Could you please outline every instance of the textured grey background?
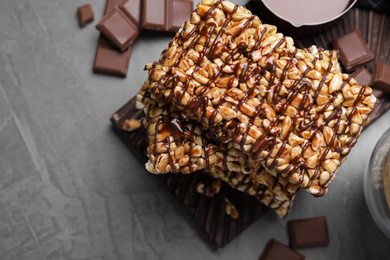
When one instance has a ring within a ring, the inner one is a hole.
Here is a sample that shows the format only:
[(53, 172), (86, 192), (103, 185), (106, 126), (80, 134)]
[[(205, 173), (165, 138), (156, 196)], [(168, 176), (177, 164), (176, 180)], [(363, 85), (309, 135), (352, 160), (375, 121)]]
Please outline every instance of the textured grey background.
[[(287, 221), (291, 219), (324, 215), (328, 218), (331, 241), (329, 246), (298, 250), (310, 259), (389, 259), (390, 242), (377, 227), (367, 209), (362, 188), (364, 170), (375, 144), (381, 135), (390, 125), (390, 116), (388, 112), (367, 129), (334, 180), (326, 197), (316, 199), (303, 192), (298, 196), (295, 206), (287, 219), (280, 219), (270, 212), (221, 251), (215, 251), (205, 242), (168, 192), (145, 171), (143, 166), (129, 152), (112, 130), (108, 117), (135, 94), (146, 76), (143, 65), (156, 60), (172, 36), (165, 34), (143, 34), (135, 42), (127, 79), (93, 74), (92, 68), (99, 32), (93, 27), (103, 14), (105, 0), (0, 0), (0, 259), (89, 259), (93, 260), (106, 259), (258, 259), (270, 239), (275, 238), (288, 245)], [(90, 2), (95, 12), (95, 22), (80, 29), (76, 17), (76, 7)], [(247, 2), (236, 0), (239, 5)]]

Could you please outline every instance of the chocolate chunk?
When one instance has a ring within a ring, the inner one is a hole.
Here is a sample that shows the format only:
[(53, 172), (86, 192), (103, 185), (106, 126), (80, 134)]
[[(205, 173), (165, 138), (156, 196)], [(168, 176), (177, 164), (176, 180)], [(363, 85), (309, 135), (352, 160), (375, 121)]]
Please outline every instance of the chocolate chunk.
[(83, 27), (88, 23), (92, 22), (94, 19), (94, 13), (92, 8), (90, 4), (85, 4), (87, 5), (79, 6), (77, 10), (79, 22), (80, 26)]
[(292, 260), (301, 260), (305, 259), (305, 257), (294, 250), (286, 246), (278, 241), (274, 239), (272, 239), (268, 244), (266, 249), (262, 255), (260, 259), (261, 260), (287, 260), (285, 259)]
[(126, 77), (128, 68), (129, 61), (131, 53), (131, 45), (125, 52), (121, 52), (114, 47), (108, 40), (101, 36), (99, 39), (98, 46), (95, 59), (94, 68), (94, 72), (104, 74), (114, 75), (124, 77)]
[(390, 65), (381, 61), (377, 63), (375, 71), (374, 78), (372, 83), (372, 87), (383, 91), (387, 93), (390, 93)]
[(376, 89), (373, 88), (372, 90), (372, 94), (378, 99), (380, 99), (384, 94), (384, 92), (380, 90)]
[(184, 0), (173, 0), (172, 3), (171, 22), (170, 30), (175, 32), (179, 30), (179, 29), (186, 20), (190, 19), (191, 14), (193, 10), (193, 3), (192, 1)]
[(290, 236), (291, 247), (294, 248), (309, 247), (316, 246), (325, 245), (329, 244), (329, 237), (327, 225), (326, 217), (317, 217), (315, 218), (311, 218), (289, 221), (288, 224), (288, 228)]
[[(358, 83), (360, 85), (371, 85), (372, 79), (372, 75), (368, 70), (363, 67), (361, 67), (352, 74), (352, 75)], [(372, 92), (377, 99), (378, 97), (378, 99), (384, 95), (384, 92), (378, 89), (373, 88), (372, 91)]]
[(123, 1), (121, 0), (107, 0), (106, 3), (104, 14), (105, 15), (112, 11), (115, 8)]
[(340, 53), (340, 60), (346, 71), (349, 72), (355, 69), (360, 66), (368, 63), (373, 60), (374, 56), (366, 44), (358, 30), (356, 30), (341, 36), (337, 38), (332, 41), (334, 48), (338, 49)]
[(133, 41), (138, 37), (139, 33), (137, 26), (133, 22), (120, 8), (115, 8), (104, 17), (95, 27), (102, 32), (106, 37), (108, 39), (117, 47), (122, 51), (128, 48)]
[[(106, 74), (115, 76), (126, 77), (130, 58), (131, 54), (131, 47), (130, 47), (122, 53), (114, 46), (102, 35), (100, 35), (97, 48), (93, 70), (96, 73)], [(104, 15), (110, 12), (120, 4), (122, 0), (107, 0)]]
[(141, 7), (141, 0), (130, 0), (126, 1), (122, 1), (119, 5), (119, 8), (128, 16), (137, 27), (139, 27), (140, 19), (141, 11), (140, 13)]
[(372, 75), (366, 68), (362, 67), (361, 67), (352, 74), (352, 77), (357, 81), (359, 85), (370, 85), (372, 80)]
[(142, 28), (148, 29), (163, 30), (168, 30), (167, 11), (168, 13), (167, 2), (170, 0), (144, 0), (142, 10), (143, 10), (142, 15)]
[(190, 18), (193, 8), (193, 2), (189, 0), (144, 0), (142, 3), (142, 17), (141, 28), (146, 29), (164, 31), (175, 32), (181, 27), (182, 23)]

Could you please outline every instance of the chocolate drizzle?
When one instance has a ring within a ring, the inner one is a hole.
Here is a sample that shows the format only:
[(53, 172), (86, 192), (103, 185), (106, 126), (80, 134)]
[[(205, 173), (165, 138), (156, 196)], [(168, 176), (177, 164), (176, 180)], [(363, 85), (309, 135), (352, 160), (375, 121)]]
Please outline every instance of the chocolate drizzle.
[[(314, 106), (325, 87), (327, 79), (333, 69), (333, 61), (330, 61), (325, 73), (315, 89), (305, 78), (310, 71), (309, 65), (288, 89), (284, 82), (288, 77), (289, 69), (295, 66), (298, 61), (296, 49), (284, 56), (286, 63), (280, 74), (277, 61), (280, 54), (277, 50), (287, 41), (286, 36), (279, 40), (267, 55), (265, 65), (260, 67), (253, 59), (255, 52), (263, 50), (261, 46), (264, 36), (267, 32), (267, 27), (256, 29), (256, 38), (252, 48), (248, 50), (248, 43), (244, 41), (234, 44), (234, 40), (241, 35), (254, 19), (253, 15), (242, 24), (237, 25), (239, 30), (224, 42), (223, 36), (229, 26), (233, 22), (232, 15), (239, 9), (236, 4), (232, 14), (228, 14), (222, 26), (218, 27), (215, 21), (195, 24), (189, 32), (184, 28), (176, 36), (178, 41), (182, 43), (188, 43), (174, 62), (173, 65), (159, 81), (148, 89), (150, 95), (154, 95), (168, 104), (175, 103), (179, 110), (188, 113), (188, 118), (198, 122), (207, 129), (208, 141), (218, 145), (224, 153), (223, 166), (224, 170), (228, 172), (227, 157), (228, 141), (239, 145), (245, 164), (244, 174), (250, 172), (249, 161), (263, 161), (266, 168), (277, 172), (272, 188), (276, 187), (282, 177), (288, 181), (294, 173), (300, 175), (300, 184), (304, 181), (303, 177), (310, 170), (303, 157), (306, 150), (313, 148), (312, 144), (313, 140), (320, 137), (325, 127), (332, 124), (333, 134), (327, 141), (327, 148), (322, 152), (317, 164), (314, 174), (309, 174), (311, 180), (302, 188), (310, 188), (312, 181), (318, 177), (319, 171), (330, 152), (339, 152), (341, 162), (346, 155), (345, 151), (350, 149), (356, 143), (356, 136), (352, 137), (343, 148), (338, 141), (338, 137), (346, 133), (348, 127), (357, 111), (355, 106), (361, 101), (366, 87), (363, 87), (358, 94), (347, 119), (342, 123), (343, 106), (334, 104), (337, 97), (352, 79), (350, 75), (342, 84), (339, 90), (335, 91), (329, 101), (320, 108)], [(184, 74), (174, 70), (197, 44), (202, 45), (195, 67), (192, 71), (192, 77), (203, 69), (202, 64), (206, 59), (213, 61), (217, 59), (222, 60), (223, 64), (214, 69), (206, 83), (201, 85), (195, 92), (197, 96), (191, 98), (187, 104), (181, 104), (182, 100), (190, 87), (190, 77)], [(250, 100), (259, 95), (262, 78), (267, 78), (269, 85), (265, 87), (265, 97), (259, 98), (259, 103), (255, 108), (255, 112), (248, 116), (249, 122), (243, 128), (237, 118), (228, 123), (216, 119), (221, 115), (220, 107), (228, 98), (233, 98), (237, 103), (234, 111), (243, 113), (248, 106)], [(183, 144), (186, 131), (190, 141), (190, 155), (194, 145), (194, 136), (196, 124), (192, 124), (190, 131), (183, 129), (183, 125), (188, 123), (188, 119), (184, 122), (175, 117), (168, 117), (156, 124), (156, 134), (167, 132), (177, 144)], [(229, 68), (236, 76), (230, 78), (227, 91), (234, 92), (235, 80), (247, 86), (241, 98), (229, 96), (224, 93), (216, 103), (207, 94), (217, 81), (225, 76), (223, 68)], [(283, 169), (278, 169), (279, 161), (283, 156), (293, 130), (299, 133), (308, 132), (312, 138), (301, 145), (302, 152), (291, 159), (290, 164)], [(250, 131), (257, 118), (269, 121), (265, 129), (249, 149), (245, 147)], [(292, 108), (296, 110), (296, 115), (290, 117), (293, 123), (285, 138), (281, 139), (277, 138), (281, 130), (280, 123), (288, 114), (287, 109)], [(220, 0), (204, 14), (203, 20), (208, 21), (222, 0)], [(206, 141), (203, 137), (203, 150), (208, 168), (210, 164)], [(325, 193), (327, 185), (335, 173), (331, 173), (331, 178), (326, 182), (321, 184), (319, 196)], [(318, 57), (312, 60), (313, 67), (324, 58), (320, 50)], [(277, 112), (273, 118), (269, 118), (267, 111), (268, 107)], [(167, 51), (163, 51), (160, 63), (168, 60)], [(242, 56), (238, 62), (232, 63), (236, 56)], [(160, 89), (170, 89), (169, 95)], [(213, 108), (211, 112), (207, 110), (211, 103)], [(234, 172), (230, 172), (230, 178), (234, 178)], [(170, 159), (171, 168), (176, 169)], [(330, 50), (330, 56), (337, 55)], [(334, 106), (331, 113), (329, 107)]]

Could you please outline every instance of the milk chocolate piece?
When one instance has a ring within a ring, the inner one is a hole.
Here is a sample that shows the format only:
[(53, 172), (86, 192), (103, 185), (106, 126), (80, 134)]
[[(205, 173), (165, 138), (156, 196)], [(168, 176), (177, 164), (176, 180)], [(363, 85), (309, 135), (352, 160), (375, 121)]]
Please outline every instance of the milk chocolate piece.
[(181, 27), (182, 23), (190, 18), (193, 8), (193, 4), (192, 0), (144, 0), (142, 3), (142, 20), (141, 27), (144, 29), (157, 30), (162, 31), (175, 32)]
[(261, 260), (301, 260), (305, 259), (305, 257), (294, 250), (286, 246), (278, 241), (274, 239), (272, 239), (268, 244), (266, 249), (262, 255), (260, 259)]
[(315, 218), (310, 218), (297, 220), (293, 220), (288, 222), (288, 228), (290, 236), (291, 247), (294, 248), (309, 247), (325, 245), (329, 244), (329, 237), (327, 224), (326, 217), (317, 217)]
[(137, 27), (139, 27), (141, 11), (141, 0), (126, 0), (128, 1), (123, 1), (119, 4), (119, 8), (126, 14)]
[(94, 67), (94, 72), (103, 74), (114, 75), (122, 77), (126, 77), (128, 68), (129, 61), (131, 53), (131, 45), (125, 52), (121, 52), (114, 47), (103, 35), (99, 39), (96, 55)]
[(341, 36), (333, 40), (332, 43), (334, 47), (339, 50), (341, 62), (347, 72), (351, 71), (362, 65), (366, 64), (373, 60), (374, 57), (371, 51), (366, 44), (358, 30), (356, 30)]
[(124, 0), (107, 0), (106, 3), (104, 14), (105, 15), (112, 11), (115, 8)]
[(372, 81), (372, 75), (366, 68), (362, 67), (361, 67), (352, 74), (352, 77), (357, 81), (359, 85), (370, 85)]
[[(138, 29), (136, 25), (120, 8), (115, 8), (104, 17), (95, 27), (102, 32), (112, 43), (122, 51), (128, 48), (133, 41), (138, 37), (139, 33)], [(124, 1), (123, 3), (128, 1)]]
[(193, 3), (192, 1), (184, 0), (172, 0), (172, 11), (170, 17), (171, 21), (170, 26), (170, 30), (175, 32), (179, 30), (179, 29), (186, 20), (190, 19), (192, 11), (193, 11)]
[(381, 61), (377, 63), (373, 81), (372, 83), (372, 87), (383, 91), (387, 93), (390, 93), (390, 65)]
[[(115, 76), (126, 77), (130, 58), (131, 54), (131, 47), (123, 52), (121, 52), (114, 46), (102, 35), (100, 35), (98, 43), (93, 71), (96, 73), (106, 74)], [(107, 0), (104, 15), (110, 12), (116, 8), (122, 0)]]
[(81, 27), (83, 27), (88, 23), (92, 22), (94, 19), (94, 13), (92, 8), (90, 4), (86, 4), (77, 8), (79, 23)]
[[(371, 85), (372, 79), (372, 75), (368, 70), (363, 67), (361, 67), (352, 74), (352, 75), (358, 83), (358, 84), (363, 85)], [(373, 88), (372, 91), (372, 92), (377, 99), (381, 98), (384, 94), (384, 92), (378, 89)]]

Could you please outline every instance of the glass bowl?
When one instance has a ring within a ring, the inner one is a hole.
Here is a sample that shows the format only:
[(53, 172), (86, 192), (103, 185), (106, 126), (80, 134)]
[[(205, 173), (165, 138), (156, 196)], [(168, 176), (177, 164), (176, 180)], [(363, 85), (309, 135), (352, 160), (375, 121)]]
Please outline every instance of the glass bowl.
[(367, 205), (374, 220), (378, 226), (389, 239), (390, 237), (390, 127), (381, 137), (375, 147), (364, 175), (364, 193)]

